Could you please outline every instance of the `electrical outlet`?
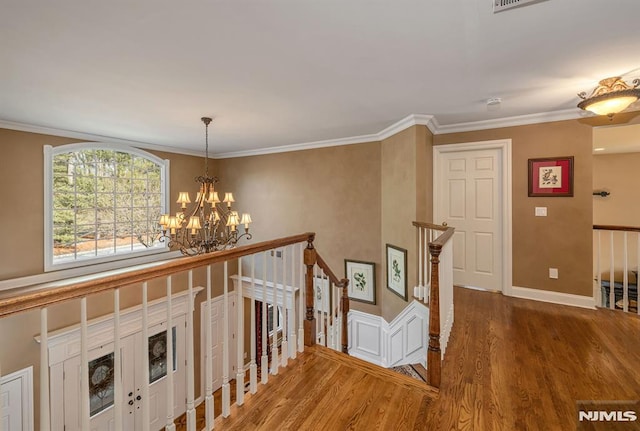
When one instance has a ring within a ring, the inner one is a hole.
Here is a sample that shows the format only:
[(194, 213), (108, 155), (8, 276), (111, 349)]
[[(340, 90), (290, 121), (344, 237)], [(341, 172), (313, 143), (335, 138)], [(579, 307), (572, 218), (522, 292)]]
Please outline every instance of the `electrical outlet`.
[[(282, 258), (282, 253), (284, 253), (280, 250), (276, 250), (275, 253), (275, 257), (278, 258)], [(271, 250), (270, 254), (272, 255), (270, 256), (274, 256), (274, 250)]]
[(549, 268), (549, 278), (554, 279), (558, 279), (558, 269), (556, 268)]
[(547, 215), (547, 207), (535, 207), (535, 216), (540, 217), (546, 217)]

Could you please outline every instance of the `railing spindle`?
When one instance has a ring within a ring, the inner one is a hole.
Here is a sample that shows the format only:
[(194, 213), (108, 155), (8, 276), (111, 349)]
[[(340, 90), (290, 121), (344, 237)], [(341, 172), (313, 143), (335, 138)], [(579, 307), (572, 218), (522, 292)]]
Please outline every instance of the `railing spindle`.
[(628, 292), (628, 235), (625, 230), (623, 237), (623, 289), (623, 311), (628, 312), (629, 299)]
[(614, 267), (615, 269), (614, 262), (614, 233), (612, 230), (610, 233), (610, 272), (609, 276), (610, 290), (609, 309), (615, 309), (615, 293), (614, 295), (615, 288)]
[(636, 310), (638, 315), (640, 315), (640, 279), (639, 281), (640, 273), (640, 233), (637, 233), (636, 236), (637, 249), (637, 253), (636, 276)]
[(167, 312), (166, 321), (166, 354), (167, 386), (166, 393), (167, 413), (165, 431), (174, 431), (175, 427), (173, 414), (174, 410), (174, 392), (173, 353), (173, 334), (172, 311), (172, 276), (168, 276), (166, 282), (166, 314)]
[(224, 270), (223, 293), (223, 307), (224, 311), (223, 318), (223, 355), (222, 398), (222, 416), (225, 418), (229, 416), (230, 412), (230, 396), (229, 373), (229, 359), (230, 351), (229, 328), (229, 323), (230, 315), (229, 311), (228, 274), (228, 263), (226, 260), (223, 265)]
[(303, 258), (303, 248), (304, 246), (301, 242), (298, 249), (299, 267), (300, 274), (299, 275), (299, 297), (298, 316), (299, 320), (298, 333), (298, 352), (302, 353), (304, 350), (304, 323), (305, 315), (304, 311), (305, 297), (305, 291), (304, 276), (305, 270)]
[[(149, 392), (149, 348), (148, 301), (148, 286), (147, 282), (142, 282), (142, 337), (143, 339), (142, 343), (143, 351), (141, 363), (142, 371), (142, 388), (141, 392), (142, 400), (142, 427), (143, 431), (149, 431), (150, 427), (150, 415)], [(83, 430), (88, 428), (83, 428)]]
[(254, 254), (251, 258), (251, 282), (252, 294), (250, 302), (251, 304), (251, 312), (250, 357), (250, 393), (255, 394), (257, 391), (257, 362), (256, 339), (256, 332), (257, 328), (256, 323), (256, 306), (255, 298), (256, 294), (255, 277), (255, 265), (256, 255)]
[(123, 427), (123, 399), (121, 349), (120, 316), (120, 289), (118, 288), (114, 290), (114, 411), (115, 431), (122, 431)]
[(242, 260), (241, 256), (238, 260), (238, 269), (239, 283), (237, 283), (237, 296), (236, 309), (237, 325), (236, 330), (237, 350), (236, 397), (236, 402), (239, 407), (244, 403), (244, 351), (244, 305), (242, 289), (243, 289), (242, 272)]
[(295, 360), (297, 356), (297, 343), (298, 341), (296, 329), (296, 303), (295, 276), (296, 258), (296, 245), (291, 245), (289, 248), (289, 253), (291, 257), (291, 301), (290, 303), (291, 305), (289, 313), (290, 313), (290, 357)]
[(188, 270), (188, 302), (187, 325), (186, 343), (187, 357), (186, 362), (187, 384), (187, 402), (186, 415), (187, 431), (195, 431), (196, 427), (196, 415), (194, 397), (195, 399), (194, 354), (194, 330), (193, 315), (194, 309), (193, 286), (193, 270)]
[(50, 423), (51, 413), (50, 408), (49, 369), (48, 346), (48, 308), (44, 306), (41, 310), (40, 323), (41, 324), (40, 333), (41, 340), (40, 341), (40, 430), (45, 431), (50, 431)]
[(278, 250), (274, 250), (274, 253), (272, 257), (272, 283), (273, 287), (272, 302), (272, 360), (271, 374), (278, 375), (279, 361), (277, 339), (277, 329), (278, 327), (277, 322), (278, 318), (277, 283), (277, 256)]
[[(0, 431), (2, 431), (4, 430), (3, 409), (3, 405), (4, 403), (2, 399), (0, 397)], [(2, 375), (1, 364), (0, 365), (0, 395), (1, 393), (1, 387), (2, 387), (1, 383), (2, 379)]]
[(599, 229), (597, 232), (597, 248), (596, 263), (597, 271), (596, 275), (597, 283), (596, 289), (597, 289), (595, 296), (596, 300), (596, 305), (602, 307), (602, 292), (601, 255), (602, 249), (601, 232)]
[(288, 349), (288, 328), (287, 297), (287, 270), (286, 261), (289, 250), (285, 247), (282, 251), (282, 278), (281, 276), (282, 284), (282, 332), (281, 355), (281, 363), (282, 367), (286, 367), (288, 363), (288, 358), (289, 354)]
[(267, 288), (266, 290), (267, 282), (267, 255), (268, 251), (263, 252), (263, 268), (262, 291), (262, 314), (261, 319), (262, 329), (261, 333), (262, 337), (261, 377), (261, 384), (267, 384), (269, 371), (268, 366), (268, 328), (267, 321), (268, 317), (267, 306)]
[(81, 422), (83, 430), (90, 430), (90, 404), (88, 362), (88, 338), (87, 315), (87, 298), (86, 296), (81, 299), (81, 364), (80, 368), (81, 376), (80, 380), (81, 384), (80, 394), (81, 402)]
[(205, 386), (205, 412), (206, 430), (209, 431), (213, 429), (214, 423), (213, 381), (213, 363), (212, 352), (213, 346), (212, 335), (212, 312), (211, 308), (212, 304), (211, 289), (212, 291), (211, 265), (207, 265), (206, 276), (207, 291), (206, 300), (207, 301), (205, 309), (206, 309), (206, 339), (205, 343), (206, 347), (205, 360), (206, 360), (205, 371), (205, 377), (206, 381)]

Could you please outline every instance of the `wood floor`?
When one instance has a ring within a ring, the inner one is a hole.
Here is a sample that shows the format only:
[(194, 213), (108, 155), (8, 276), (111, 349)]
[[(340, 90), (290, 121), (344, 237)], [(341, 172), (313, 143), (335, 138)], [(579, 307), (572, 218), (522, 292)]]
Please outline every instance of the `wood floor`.
[(437, 398), (419, 382), (360, 361), (320, 348), (308, 350), (277, 376), (270, 376), (268, 387), (263, 387), (240, 408), (233, 407), (230, 419), (216, 419), (216, 429), (231, 430), (444, 430), (502, 430), (509, 431), (532, 430), (575, 430), (577, 425), (577, 400), (640, 400), (640, 317), (610, 310), (588, 310), (505, 297), (499, 294), (462, 289), (455, 289), (455, 322), (443, 367), (442, 388)]

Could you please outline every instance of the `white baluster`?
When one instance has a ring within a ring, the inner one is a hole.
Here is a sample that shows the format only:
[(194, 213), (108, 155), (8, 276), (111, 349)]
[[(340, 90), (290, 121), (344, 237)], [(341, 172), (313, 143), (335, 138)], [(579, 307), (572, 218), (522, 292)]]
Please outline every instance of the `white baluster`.
[(261, 332), (262, 336), (261, 376), (261, 384), (267, 384), (268, 380), (268, 372), (269, 374), (268, 365), (268, 329), (267, 320), (268, 316), (267, 309), (267, 291), (266, 287), (267, 281), (267, 252), (263, 252), (263, 268), (262, 291), (262, 316), (261, 320), (262, 330)]
[[(331, 299), (331, 284), (323, 270), (321, 274), (322, 292), (322, 314), (324, 321), (322, 326), (323, 330), (323, 344), (325, 347), (329, 347), (329, 324), (330, 326), (329, 318), (331, 310), (330, 297)], [(324, 290), (325, 280), (327, 281), (328, 286), (326, 294)]]
[(228, 261), (225, 261), (223, 265), (224, 269), (224, 280), (223, 284), (224, 288), (223, 293), (223, 306), (224, 310), (223, 317), (223, 365), (222, 388), (222, 416), (225, 418), (229, 416), (230, 412), (230, 396), (229, 373), (229, 358), (230, 354), (229, 325), (230, 316), (229, 316), (228, 271)]
[(636, 280), (636, 304), (637, 314), (640, 315), (640, 284), (639, 280), (640, 274), (640, 233), (636, 234), (637, 249)]
[(211, 355), (213, 347), (212, 344), (212, 312), (211, 307), (212, 303), (211, 292), (212, 288), (211, 269), (211, 265), (208, 265), (206, 273), (207, 283), (207, 300), (205, 309), (206, 311), (206, 338), (205, 342), (206, 348), (205, 358), (206, 362), (205, 369), (205, 412), (206, 430), (209, 431), (214, 428), (214, 414), (213, 391), (213, 359)]
[(277, 326), (278, 314), (277, 287), (277, 250), (275, 250), (272, 259), (272, 281), (273, 285), (272, 306), (272, 329), (273, 327), (272, 336), (272, 361), (271, 374), (278, 375), (279, 359), (277, 341), (277, 332), (278, 324)]
[(50, 431), (50, 419), (51, 415), (50, 408), (49, 370), (48, 347), (48, 308), (44, 306), (41, 310), (40, 347), (40, 430), (45, 431)]
[(337, 313), (338, 309), (338, 287), (333, 283), (331, 283), (333, 294), (333, 299), (331, 309), (332, 333), (332, 343), (334, 350), (338, 350), (338, 323), (337, 325), (338, 315)]
[(115, 431), (122, 431), (123, 427), (123, 390), (122, 373), (121, 350), (120, 316), (120, 289), (118, 288), (114, 290), (114, 411)]
[(628, 305), (629, 301), (628, 294), (628, 235), (625, 230), (623, 237), (623, 258), (624, 262), (623, 263), (623, 311), (628, 313)]
[(434, 230), (425, 228), (424, 232), (423, 253), (423, 266), (425, 275), (424, 280), (423, 295), (423, 302), (428, 305), (429, 301), (429, 292), (430, 280), (431, 268), (429, 260), (430, 255), (429, 250), (429, 244), (433, 239), (433, 234)]
[(614, 292), (615, 288), (614, 283), (615, 285), (614, 274), (614, 232), (610, 230), (610, 272), (609, 276), (610, 276), (609, 280), (610, 284), (610, 291), (609, 308), (614, 310), (615, 306), (615, 297)]
[(305, 268), (303, 260), (304, 242), (299, 245), (299, 250), (298, 254), (299, 262), (300, 275), (299, 280), (299, 315), (298, 338), (298, 351), (303, 353), (304, 349), (304, 321), (306, 314), (305, 297), (306, 293), (305, 278)]
[(423, 299), (423, 260), (422, 255), (423, 249), (423, 245), (422, 241), (423, 233), (422, 234), (423, 229), (420, 227), (418, 227), (418, 261), (419, 265), (418, 272), (418, 283), (416, 295), (418, 299)]
[(250, 347), (250, 389), (250, 393), (255, 394), (257, 391), (257, 363), (256, 340), (256, 332), (257, 328), (256, 324), (255, 295), (256, 297), (255, 274), (255, 262), (256, 256), (254, 253), (251, 260), (251, 286), (252, 290), (251, 301), (251, 324)]
[(295, 283), (295, 273), (296, 261), (295, 257), (296, 247), (297, 246), (293, 245), (289, 247), (289, 253), (291, 257), (291, 305), (289, 313), (290, 313), (290, 337), (291, 343), (290, 352), (290, 356), (292, 359), (296, 359), (297, 353), (297, 349), (296, 318)]
[(174, 416), (173, 417), (174, 406), (174, 396), (173, 347), (173, 334), (172, 311), (172, 276), (168, 276), (166, 282), (166, 309), (167, 317), (166, 340), (166, 361), (167, 377), (166, 381), (167, 385), (166, 394), (166, 402), (167, 414), (165, 430), (168, 431), (175, 431)]
[(187, 427), (187, 431), (195, 431), (196, 427), (196, 415), (194, 397), (195, 399), (194, 364), (194, 330), (193, 315), (194, 309), (193, 286), (193, 270), (188, 271), (188, 296), (187, 329), (186, 350), (187, 354), (186, 363), (187, 383), (186, 381), (187, 391), (186, 419)]
[[(313, 299), (314, 309), (314, 313), (316, 317), (316, 343), (321, 344), (322, 335), (321, 322), (322, 317), (320, 313), (321, 313), (322, 303), (322, 296), (320, 300), (318, 298), (318, 294), (316, 290), (316, 281), (318, 278), (318, 274), (319, 268), (317, 264), (313, 268), (314, 277), (313, 278), (313, 282), (314, 284), (313, 289), (314, 301)], [(322, 281), (320, 278), (320, 289), (321, 295), (322, 293)]]
[(239, 406), (244, 403), (244, 322), (244, 303), (242, 291), (243, 291), (242, 268), (242, 258), (238, 257), (238, 273), (239, 283), (237, 283), (236, 313), (237, 321), (236, 329), (237, 351), (237, 362), (236, 385), (236, 401)]
[(87, 311), (87, 298), (83, 297), (81, 300), (81, 364), (80, 368), (81, 376), (80, 380), (81, 384), (80, 392), (81, 406), (81, 418), (82, 430), (90, 430), (90, 411), (88, 363), (88, 344)]
[(601, 255), (602, 248), (601, 239), (601, 230), (597, 230), (597, 244), (596, 267), (596, 274), (597, 284), (595, 296), (596, 301), (596, 305), (602, 307), (602, 292)]
[(286, 260), (288, 252), (287, 247), (282, 250), (282, 312), (283, 316), (282, 323), (282, 332), (281, 355), (281, 365), (286, 368), (288, 361), (288, 327), (287, 300), (287, 288), (286, 277), (287, 273), (286, 268)]
[(143, 348), (141, 361), (142, 375), (142, 386), (141, 390), (142, 402), (142, 425), (143, 431), (149, 431), (150, 427), (150, 415), (149, 392), (149, 354), (148, 307), (148, 287), (147, 282), (143, 282), (142, 287), (142, 339), (143, 337), (142, 348)]

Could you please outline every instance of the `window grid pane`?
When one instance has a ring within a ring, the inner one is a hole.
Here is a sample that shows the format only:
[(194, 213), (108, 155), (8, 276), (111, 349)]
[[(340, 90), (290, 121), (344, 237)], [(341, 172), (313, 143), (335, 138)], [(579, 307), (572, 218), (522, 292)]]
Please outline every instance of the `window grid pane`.
[(55, 263), (141, 251), (146, 248), (137, 240), (137, 235), (147, 235), (153, 232), (162, 209), (164, 200), (162, 179), (164, 166), (144, 157), (122, 151), (85, 149), (58, 154), (53, 157), (53, 200), (52, 218), (53, 222), (53, 262)]

